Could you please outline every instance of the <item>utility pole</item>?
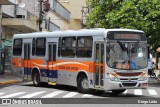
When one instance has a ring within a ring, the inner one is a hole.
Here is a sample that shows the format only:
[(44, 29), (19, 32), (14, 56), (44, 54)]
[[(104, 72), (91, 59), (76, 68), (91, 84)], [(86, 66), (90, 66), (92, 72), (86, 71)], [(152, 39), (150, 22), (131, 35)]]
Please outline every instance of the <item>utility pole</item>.
[(86, 18), (90, 11), (90, 9), (89, 4), (90, 0), (85, 0), (85, 4), (86, 2), (85, 6), (82, 6), (82, 11), (81, 9), (82, 14), (81, 27), (82, 28), (84, 28), (86, 25)]
[(2, 19), (2, 5), (0, 5), (0, 75), (3, 75), (2, 70), (1, 58), (2, 46), (2, 40), (1, 42), (2, 38), (2, 21), (1, 23)]
[(39, 31), (42, 31), (42, 29), (41, 25), (43, 20), (42, 13), (43, 13), (42, 10), (42, 4), (43, 0), (38, 0), (39, 2), (39, 21), (38, 19), (39, 25)]
[(89, 7), (88, 6), (84, 7), (86, 6), (82, 6), (82, 11), (81, 9), (82, 14), (81, 27), (82, 28), (84, 28), (86, 25), (86, 16), (88, 15), (89, 11)]
[[(47, 0), (44, 1), (44, 0), (38, 0), (39, 1), (39, 21), (38, 22), (39, 22), (39, 31), (42, 31), (42, 28), (41, 25), (43, 21), (43, 19), (45, 12), (48, 12), (50, 10), (50, 4), (49, 1)], [(42, 8), (43, 7), (43, 8)], [(43, 10), (42, 10), (43, 9)]]

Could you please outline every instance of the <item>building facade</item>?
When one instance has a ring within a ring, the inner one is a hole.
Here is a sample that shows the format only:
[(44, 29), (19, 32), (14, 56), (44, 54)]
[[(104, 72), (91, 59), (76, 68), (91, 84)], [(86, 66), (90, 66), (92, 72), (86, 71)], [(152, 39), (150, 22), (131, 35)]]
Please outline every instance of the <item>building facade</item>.
[[(87, 0), (0, 0), (0, 31), (1, 35), (0, 44), (0, 53), (4, 51), (5, 53), (5, 57), (6, 65), (10, 64), (11, 55), (12, 39), (13, 35), (19, 33), (25, 33), (38, 32), (41, 27), (42, 31), (47, 31), (68, 30), (78, 30), (82, 28), (83, 22), (82, 23), (83, 15), (83, 7), (86, 7), (86, 1), (89, 1)], [(45, 2), (49, 3), (49, 11), (43, 11), (46, 7)], [(1, 72), (1, 68), (0, 66), (0, 70)], [(42, 4), (42, 5), (39, 4), (43, 3)], [(42, 11), (39, 10), (42, 9)]]
[[(64, 30), (68, 30), (69, 27), (68, 26), (70, 22), (70, 12), (62, 5), (58, 2), (53, 2), (53, 0), (0, 0), (0, 31), (1, 35), (0, 44), (0, 56), (1, 56), (1, 52), (5, 52), (5, 57), (6, 65), (10, 65), (11, 55), (12, 38), (14, 34), (21, 33), (25, 33), (38, 32), (39, 30), (40, 10), (41, 5), (42, 6), (41, 22), (40, 26), (42, 29), (42, 31), (49, 31)], [(46, 12), (44, 10), (43, 12), (44, 6), (44, 2), (46, 1), (50, 3), (50, 10)], [(0, 73), (2, 68), (3, 67), (0, 67)], [(42, 5), (39, 3), (42, 2)], [(1, 66), (1, 62), (0, 64)]]
[(73, 30), (78, 30), (84, 27), (81, 25), (83, 24), (82, 19), (82, 13), (83, 15), (82, 11), (83, 7), (86, 7), (87, 3), (88, 0), (58, 0), (58, 2), (60, 2), (64, 7), (70, 11), (71, 15), (70, 18), (71, 16), (70, 20), (69, 27), (68, 29)]

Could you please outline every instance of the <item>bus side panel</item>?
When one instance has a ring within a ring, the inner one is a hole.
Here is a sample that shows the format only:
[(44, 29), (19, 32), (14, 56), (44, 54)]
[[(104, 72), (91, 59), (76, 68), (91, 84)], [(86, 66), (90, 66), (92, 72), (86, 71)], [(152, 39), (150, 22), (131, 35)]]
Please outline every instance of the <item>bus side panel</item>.
[(53, 68), (51, 69), (50, 67), (48, 68), (47, 66), (51, 66), (51, 64), (49, 63), (44, 64), (44, 59), (43, 59), (33, 58), (35, 59), (31, 59), (31, 66), (30, 68), (36, 67), (35, 66), (39, 68), (40, 70), (41, 81), (44, 82), (48, 82), (48, 78), (53, 79), (51, 78), (56, 79), (57, 77), (57, 84), (63, 84), (68, 85), (77, 86), (77, 77), (78, 71), (85, 71), (88, 76), (89, 74), (89, 79), (91, 82), (92, 85), (93, 83), (93, 79), (94, 79), (93, 77), (95, 69), (95, 63), (93, 62), (84, 62), (68, 60), (57, 60), (55, 64), (52, 65)]
[[(77, 76), (79, 72), (81, 72), (81, 71), (73, 72), (61, 71), (59, 69), (58, 74), (57, 84), (59, 84), (68, 85), (77, 87)], [(93, 89), (94, 87), (94, 80), (93, 82), (94, 78), (94, 73), (91, 73), (84, 71), (83, 72), (85, 72), (88, 78), (89, 83), (89, 87)]]
[(95, 70), (94, 64), (95, 66), (94, 62), (84, 62), (69, 60), (59, 60), (57, 61), (58, 77), (57, 84), (63, 84), (68, 85), (77, 86), (77, 79), (78, 73), (82, 71), (83, 72), (85, 72), (89, 80), (91, 87), (93, 87), (94, 71), (95, 71), (94, 68)]
[[(30, 67), (31, 69), (36, 68), (40, 71), (36, 71), (40, 73), (41, 82), (48, 82), (47, 77), (48, 76), (47, 71), (47, 65), (45, 60), (45, 56), (44, 58), (32, 57), (30, 63)], [(32, 70), (31, 72), (33, 72)]]
[(22, 75), (23, 71), (23, 58), (22, 60), (21, 56), (17, 57), (16, 56), (12, 56), (12, 61), (11, 59), (12, 65), (12, 67), (15, 73), (21, 77), (24, 75)]
[(24, 75), (26, 75), (30, 76), (29, 80), (30, 78), (31, 80), (31, 66), (30, 62), (32, 61), (26, 60), (24, 58), (23, 63), (24, 71)]
[(31, 59), (31, 63), (30, 68), (35, 68), (35, 67), (39, 69), (40, 74), (41, 78), (41, 82), (48, 82), (54, 79), (54, 83), (56, 80), (56, 78), (58, 78), (57, 70), (56, 66), (56, 62), (53, 66), (52, 63), (48, 62), (46, 62), (46, 58), (45, 57), (43, 58), (33, 58)]

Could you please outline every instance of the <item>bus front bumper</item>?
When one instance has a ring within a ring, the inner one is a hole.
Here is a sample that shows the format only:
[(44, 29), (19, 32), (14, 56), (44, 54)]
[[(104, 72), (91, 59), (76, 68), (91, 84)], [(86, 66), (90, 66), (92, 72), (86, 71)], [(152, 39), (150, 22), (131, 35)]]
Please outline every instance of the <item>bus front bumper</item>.
[(104, 84), (104, 90), (113, 90), (128, 89), (146, 89), (148, 86), (148, 79), (144, 81), (122, 81), (124, 82), (120, 81), (121, 82), (117, 81), (111, 81), (110, 79), (106, 79), (105, 83)]

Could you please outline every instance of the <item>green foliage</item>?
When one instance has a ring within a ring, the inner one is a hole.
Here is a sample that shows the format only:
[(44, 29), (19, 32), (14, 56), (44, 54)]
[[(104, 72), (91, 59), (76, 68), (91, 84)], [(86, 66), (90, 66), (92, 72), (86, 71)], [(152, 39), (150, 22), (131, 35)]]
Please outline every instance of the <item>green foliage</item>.
[(87, 28), (99, 27), (108, 28), (116, 28), (114, 27), (126, 28), (142, 30), (145, 32), (148, 38), (148, 42), (152, 48), (152, 49), (156, 50), (155, 49), (160, 46), (160, 0), (92, 0), (90, 3), (90, 7), (92, 8), (87, 18)]
[(158, 74), (157, 78), (160, 78), (160, 74)]

